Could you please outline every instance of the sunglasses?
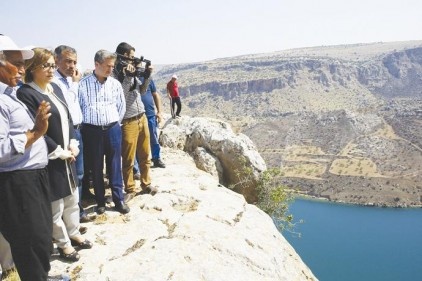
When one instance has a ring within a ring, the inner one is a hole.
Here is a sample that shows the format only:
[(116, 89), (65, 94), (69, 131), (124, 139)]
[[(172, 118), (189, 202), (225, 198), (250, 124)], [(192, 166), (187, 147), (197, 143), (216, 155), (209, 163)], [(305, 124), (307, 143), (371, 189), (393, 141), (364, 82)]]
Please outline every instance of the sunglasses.
[(52, 63), (44, 63), (46, 64), (42, 64), (40, 67), (44, 70), (47, 70), (51, 68), (51, 69), (55, 69), (56, 68), (56, 64)]

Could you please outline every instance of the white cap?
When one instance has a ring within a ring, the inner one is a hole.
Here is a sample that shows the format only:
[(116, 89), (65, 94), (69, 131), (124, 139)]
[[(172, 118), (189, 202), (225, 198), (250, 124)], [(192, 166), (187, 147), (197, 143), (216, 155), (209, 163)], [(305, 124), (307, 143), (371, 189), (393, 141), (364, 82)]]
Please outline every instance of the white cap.
[(22, 55), (22, 56), (24, 60), (29, 59), (33, 57), (34, 53), (31, 49), (27, 48), (19, 48), (12, 40), (12, 39), (7, 36), (3, 35), (0, 35), (0, 52), (3, 51), (21, 51)]
[(177, 79), (177, 75), (175, 74), (171, 76), (173, 77), (171, 78)]

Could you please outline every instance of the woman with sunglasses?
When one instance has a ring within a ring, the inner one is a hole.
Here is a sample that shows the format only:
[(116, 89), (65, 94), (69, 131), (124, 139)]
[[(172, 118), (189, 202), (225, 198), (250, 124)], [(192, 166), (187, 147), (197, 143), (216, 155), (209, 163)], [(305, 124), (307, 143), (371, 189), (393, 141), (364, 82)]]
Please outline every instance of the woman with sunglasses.
[(34, 57), (25, 62), (25, 84), (18, 90), (17, 95), (20, 100), (25, 103), (34, 117), (38, 107), (42, 100), (50, 102), (51, 106), (49, 124), (47, 132), (45, 136), (49, 154), (48, 156), (49, 160), (47, 167), (50, 183), (50, 192), (53, 217), (53, 231), (52, 235), (57, 245), (61, 258), (67, 261), (75, 261), (79, 260), (80, 256), (73, 246), (77, 246), (82, 249), (88, 249), (92, 247), (92, 243), (83, 237), (79, 231), (79, 212), (78, 201), (79, 201), (76, 181), (75, 158), (79, 152), (78, 143), (75, 138), (73, 126), (68, 107), (62, 92), (58, 86), (50, 81), (54, 79), (55, 63), (53, 53), (47, 49), (39, 48), (34, 48)]

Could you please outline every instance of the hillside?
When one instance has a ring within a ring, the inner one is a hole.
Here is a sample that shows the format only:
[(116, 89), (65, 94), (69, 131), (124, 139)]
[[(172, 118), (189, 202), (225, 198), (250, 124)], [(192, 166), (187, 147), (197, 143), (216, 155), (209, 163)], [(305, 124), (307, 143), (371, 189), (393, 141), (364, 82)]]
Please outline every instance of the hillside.
[[(248, 55), (190, 64), (164, 66), (154, 77), (160, 91), (165, 94), (165, 84), (172, 73), (177, 73), (183, 102), (182, 115), (207, 116), (227, 120), (238, 132), (242, 132), (253, 140), (269, 167), (280, 167), (283, 175), (281, 182), (310, 195), (327, 198), (331, 200), (362, 204), (388, 206), (418, 206), (422, 204), (421, 164), (422, 160), (422, 133), (420, 125), (422, 121), (422, 41), (399, 42), (327, 46), (288, 50), (273, 53)], [(163, 99), (167, 110), (168, 101)]]

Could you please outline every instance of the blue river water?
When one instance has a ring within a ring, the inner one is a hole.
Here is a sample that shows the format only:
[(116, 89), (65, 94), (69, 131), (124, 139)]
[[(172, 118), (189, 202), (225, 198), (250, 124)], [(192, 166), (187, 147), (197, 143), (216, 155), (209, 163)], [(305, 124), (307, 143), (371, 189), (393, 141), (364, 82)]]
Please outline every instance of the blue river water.
[(296, 199), (290, 206), (290, 213), (294, 215), (296, 221), (301, 219), (305, 222), (296, 225), (294, 231), (300, 233), (302, 237), (284, 230), (283, 235), (290, 243), (319, 280), (326, 281), (422, 281), (422, 209), (402, 209), (355, 206), (300, 199)]

